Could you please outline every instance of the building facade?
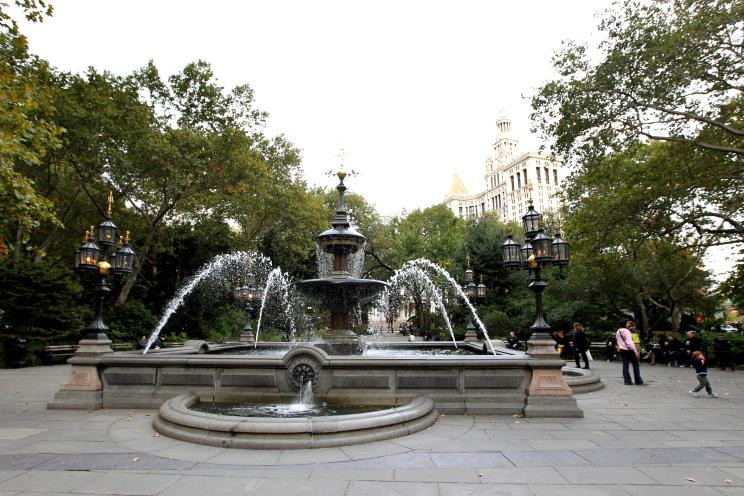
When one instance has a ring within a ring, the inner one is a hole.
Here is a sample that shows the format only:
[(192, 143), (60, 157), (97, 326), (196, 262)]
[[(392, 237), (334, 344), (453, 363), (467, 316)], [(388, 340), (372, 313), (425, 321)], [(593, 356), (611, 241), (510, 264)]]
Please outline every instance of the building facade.
[(488, 212), (496, 212), (502, 222), (521, 222), (521, 217), (527, 209), (530, 198), (539, 212), (558, 211), (560, 207), (559, 195), (565, 174), (563, 161), (544, 153), (537, 152), (517, 153), (518, 141), (513, 137), (511, 129), (512, 121), (507, 117), (501, 117), (496, 121), (497, 133), (496, 140), (493, 145), (494, 154), (486, 159), (485, 190), (474, 194), (469, 193), (457, 173), (443, 203), (457, 216), (463, 218), (477, 218)]

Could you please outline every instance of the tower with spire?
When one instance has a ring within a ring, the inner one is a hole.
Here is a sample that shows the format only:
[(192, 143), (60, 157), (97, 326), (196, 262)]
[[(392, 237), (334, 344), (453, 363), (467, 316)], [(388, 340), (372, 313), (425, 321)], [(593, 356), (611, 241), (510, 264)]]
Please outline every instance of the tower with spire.
[(540, 151), (521, 153), (517, 152), (518, 142), (512, 133), (512, 120), (503, 113), (496, 119), (496, 138), (493, 144), (493, 153), (485, 159), (485, 190), (471, 194), (457, 173), (443, 202), (457, 216), (464, 218), (479, 218), (489, 212), (494, 212), (502, 222), (518, 221), (527, 207), (529, 198), (533, 197), (534, 207), (543, 212), (558, 211), (560, 207), (559, 195), (564, 175), (564, 163), (562, 159)]

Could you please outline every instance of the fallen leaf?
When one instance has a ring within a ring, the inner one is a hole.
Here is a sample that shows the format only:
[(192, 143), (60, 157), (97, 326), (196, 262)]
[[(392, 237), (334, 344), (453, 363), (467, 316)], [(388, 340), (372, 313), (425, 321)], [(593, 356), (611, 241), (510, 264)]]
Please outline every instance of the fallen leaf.
[(728, 485), (729, 485), (733, 483), (732, 480), (728, 479), (727, 479), (723, 482)]
[(695, 478), (691, 477), (687, 477), (687, 479), (685, 480), (692, 482), (697, 482), (697, 480)]
[(482, 477), (486, 474), (480, 473), (478, 473), (479, 478), (480, 477)]
[(601, 432), (596, 432), (593, 434), (601, 436), (602, 435), (604, 434)]
[(133, 458), (134, 463), (135, 462), (137, 462), (141, 459), (138, 457), (137, 457)]
[(160, 437), (160, 434), (159, 433), (155, 433), (154, 432), (153, 437)]

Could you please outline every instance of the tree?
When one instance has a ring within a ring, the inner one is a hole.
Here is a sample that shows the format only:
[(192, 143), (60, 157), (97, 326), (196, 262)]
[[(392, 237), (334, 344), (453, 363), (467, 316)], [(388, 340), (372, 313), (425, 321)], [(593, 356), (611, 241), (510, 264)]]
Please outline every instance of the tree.
[[(666, 214), (664, 233), (686, 237), (693, 233), (697, 239), (684, 243), (706, 245), (735, 243), (744, 240), (744, 220), (740, 206), (744, 201), (744, 35), (741, 22), (744, 17), (744, 4), (737, 0), (669, 0), (650, 2), (624, 0), (613, 10), (607, 12), (599, 26), (607, 38), (598, 47), (599, 61), (593, 64), (589, 47), (572, 42), (565, 43), (552, 62), (560, 77), (542, 86), (532, 100), (534, 124), (545, 134), (555, 140), (555, 151), (575, 162), (579, 174), (601, 165), (607, 156), (635, 147), (638, 143), (653, 141), (667, 143), (661, 149), (666, 156), (646, 169), (655, 176), (667, 178), (662, 196), (664, 203), (654, 212)], [(643, 199), (660, 198), (650, 191)]]
[(465, 230), (465, 221), (455, 216), (445, 205), (436, 205), (422, 210), (415, 210), (411, 212), (404, 218), (394, 218), (391, 222), (392, 233), (396, 241), (393, 250), (394, 266), (399, 267), (406, 261), (422, 257), (440, 265), (446, 269), (450, 269), (453, 265), (455, 258), (461, 249)]
[[(57, 146), (60, 129), (44, 117), (49, 108), (49, 98), (44, 88), (36, 85), (31, 75), (45, 62), (29, 56), (25, 37), (20, 34), (16, 23), (5, 10), (6, 5), (0, 5), (0, 180), (0, 256), (7, 254), (9, 244), (18, 246), (27, 239), (30, 231), (42, 221), (58, 222), (51, 205), (36, 189), (33, 181), (19, 170), (20, 166), (37, 167), (46, 150)], [(42, 1), (19, 1), (15, 3), (22, 8), (27, 19), (38, 22), (51, 13), (51, 8)]]

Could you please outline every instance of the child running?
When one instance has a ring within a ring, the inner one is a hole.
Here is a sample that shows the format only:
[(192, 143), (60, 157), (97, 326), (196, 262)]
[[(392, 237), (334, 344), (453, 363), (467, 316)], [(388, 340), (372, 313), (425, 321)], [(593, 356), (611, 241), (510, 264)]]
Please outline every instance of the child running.
[(701, 351), (693, 351), (691, 358), (691, 365), (695, 368), (696, 374), (699, 384), (693, 389), (688, 392), (694, 397), (699, 397), (699, 393), (704, 387), (709, 397), (717, 397), (718, 395), (714, 393), (708, 379), (708, 375), (707, 366), (704, 355)]

